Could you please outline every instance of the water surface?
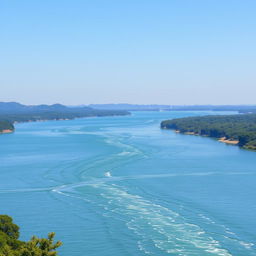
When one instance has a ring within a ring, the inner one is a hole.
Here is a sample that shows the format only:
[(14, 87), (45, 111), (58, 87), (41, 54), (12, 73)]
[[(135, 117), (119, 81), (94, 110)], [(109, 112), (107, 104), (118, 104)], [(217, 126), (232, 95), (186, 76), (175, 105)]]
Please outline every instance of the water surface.
[(51, 231), (56, 231), (58, 239), (62, 240), (64, 244), (60, 250), (60, 256), (76, 256), (85, 255), (92, 256), (189, 255), (211, 256), (218, 255), (227, 256), (231, 255), (248, 256), (256, 255), (256, 198), (256, 153), (240, 149), (236, 146), (222, 144), (212, 139), (195, 136), (177, 134), (172, 131), (159, 129), (160, 122), (164, 119), (217, 113), (213, 112), (133, 112), (131, 116), (75, 119), (68, 121), (54, 121), (18, 124), (15, 133), (0, 136), (0, 191), (1, 213), (11, 215), (21, 228), (21, 239), (29, 239), (33, 234), (44, 236)]

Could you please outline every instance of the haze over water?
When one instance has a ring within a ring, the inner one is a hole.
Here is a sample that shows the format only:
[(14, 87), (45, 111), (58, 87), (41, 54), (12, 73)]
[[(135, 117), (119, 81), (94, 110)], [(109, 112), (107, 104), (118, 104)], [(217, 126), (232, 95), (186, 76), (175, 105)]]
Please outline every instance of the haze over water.
[(21, 239), (28, 239), (33, 235), (45, 236), (47, 232), (54, 231), (64, 244), (60, 249), (60, 255), (67, 256), (131, 256), (154, 255), (161, 256), (168, 255), (233, 256), (256, 256), (255, 218), (256, 176), (255, 164), (256, 160), (255, 152), (243, 150), (236, 146), (225, 145), (208, 138), (177, 134), (172, 131), (159, 129), (161, 120), (179, 117), (212, 114), (217, 112), (133, 112), (131, 116), (88, 118), (65, 121), (53, 121), (17, 124), (15, 134), (1, 135), (0, 174), (0, 191), (1, 213), (11, 215), (21, 228)]

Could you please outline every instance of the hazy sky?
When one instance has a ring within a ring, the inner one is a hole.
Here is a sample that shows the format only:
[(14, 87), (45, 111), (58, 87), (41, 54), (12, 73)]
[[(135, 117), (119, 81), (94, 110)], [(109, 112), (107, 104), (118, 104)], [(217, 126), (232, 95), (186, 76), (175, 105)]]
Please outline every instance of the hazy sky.
[(2, 0), (0, 4), (0, 101), (17, 101), (28, 104), (51, 103), (77, 104), (126, 102), (130, 103), (189, 104), (256, 104), (256, 0), (106, 0)]

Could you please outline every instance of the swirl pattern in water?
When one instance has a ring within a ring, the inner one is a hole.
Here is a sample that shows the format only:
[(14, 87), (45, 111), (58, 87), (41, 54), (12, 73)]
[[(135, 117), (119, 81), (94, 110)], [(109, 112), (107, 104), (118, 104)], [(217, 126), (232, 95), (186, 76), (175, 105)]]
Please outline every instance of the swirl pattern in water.
[(78, 256), (83, 255), (98, 256), (153, 255), (160, 256), (169, 255), (190, 256), (194, 255), (207, 256), (213, 255), (220, 256), (256, 256), (255, 216), (256, 180), (256, 153), (242, 150), (237, 147), (219, 143), (212, 139), (179, 134), (159, 128), (160, 122), (165, 119), (189, 116), (212, 114), (212, 112), (133, 112), (131, 116), (77, 119), (70, 121), (55, 121), (18, 124), (15, 133), (1, 136), (0, 173), (0, 183), (1, 213), (12, 215), (21, 228), (22, 239), (28, 239), (32, 234), (43, 235), (50, 231), (55, 231), (58, 239), (62, 240), (64, 244), (60, 251), (61, 256)]

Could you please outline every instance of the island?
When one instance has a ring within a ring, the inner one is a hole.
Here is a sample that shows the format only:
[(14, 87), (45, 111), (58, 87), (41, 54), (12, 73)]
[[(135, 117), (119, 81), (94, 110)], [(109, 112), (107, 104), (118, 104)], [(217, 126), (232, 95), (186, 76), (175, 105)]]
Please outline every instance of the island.
[(252, 150), (256, 150), (256, 114), (238, 114), (234, 115), (214, 115), (191, 117), (179, 118), (170, 120), (166, 120), (161, 122), (161, 129), (170, 129), (174, 130), (178, 133), (186, 134), (191, 135), (198, 135), (212, 137), (217, 139), (221, 142), (230, 144), (237, 145), (243, 148)]

